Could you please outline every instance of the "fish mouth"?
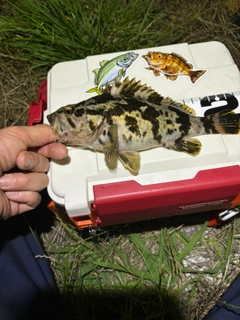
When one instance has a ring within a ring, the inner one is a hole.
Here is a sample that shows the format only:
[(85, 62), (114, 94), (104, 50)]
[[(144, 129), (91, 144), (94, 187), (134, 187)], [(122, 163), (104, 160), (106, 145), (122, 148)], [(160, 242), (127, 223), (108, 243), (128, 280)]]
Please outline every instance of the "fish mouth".
[(146, 55), (142, 55), (142, 59), (143, 58), (146, 60), (151, 60), (152, 58), (152, 52), (149, 51)]
[(147, 63), (152, 65), (153, 66), (158, 66), (160, 63), (159, 59), (156, 59), (153, 52), (148, 52), (147, 54), (142, 56), (142, 58), (144, 58), (147, 62)]
[(130, 52), (130, 57), (131, 61), (134, 61), (138, 58), (139, 54), (138, 53)]
[(56, 137), (56, 141), (58, 141), (59, 140), (62, 133), (63, 133), (63, 129), (61, 125), (61, 123), (58, 117), (57, 118), (54, 114), (51, 114), (47, 115), (47, 118), (50, 125)]
[(92, 143), (94, 139), (95, 133), (88, 130), (81, 130), (81, 131), (70, 128), (64, 123), (61, 120), (57, 115), (53, 114), (48, 114), (47, 118), (54, 133), (55, 137), (55, 141), (63, 144), (67, 146), (75, 146), (88, 145)]

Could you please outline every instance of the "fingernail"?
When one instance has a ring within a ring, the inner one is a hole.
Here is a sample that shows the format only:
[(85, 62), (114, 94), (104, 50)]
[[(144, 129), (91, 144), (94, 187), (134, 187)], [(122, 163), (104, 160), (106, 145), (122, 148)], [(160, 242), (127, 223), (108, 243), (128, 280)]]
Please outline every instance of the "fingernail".
[(16, 179), (10, 174), (6, 174), (0, 177), (0, 188), (5, 188), (13, 186), (14, 182), (15, 184)]

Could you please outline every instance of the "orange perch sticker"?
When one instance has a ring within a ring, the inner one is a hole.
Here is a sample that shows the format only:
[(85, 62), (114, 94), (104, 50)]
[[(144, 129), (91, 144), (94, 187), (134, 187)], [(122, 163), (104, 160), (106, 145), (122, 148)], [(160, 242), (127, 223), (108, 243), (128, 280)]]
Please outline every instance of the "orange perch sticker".
[(158, 77), (162, 72), (167, 79), (174, 81), (179, 77), (177, 76), (185, 75), (190, 77), (192, 83), (195, 83), (207, 70), (192, 70), (194, 66), (190, 63), (183, 57), (179, 54), (174, 52), (170, 54), (159, 52), (149, 51), (147, 54), (142, 56), (147, 62), (149, 67), (145, 68), (148, 70), (152, 70), (155, 76)]

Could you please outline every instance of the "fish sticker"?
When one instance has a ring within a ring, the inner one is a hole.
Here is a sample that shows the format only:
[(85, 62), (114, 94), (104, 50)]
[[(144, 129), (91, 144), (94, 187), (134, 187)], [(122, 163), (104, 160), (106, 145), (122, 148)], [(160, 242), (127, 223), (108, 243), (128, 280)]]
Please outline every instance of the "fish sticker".
[(178, 103), (169, 98), (165, 98), (151, 88), (134, 79), (129, 80), (127, 76), (122, 83), (118, 77), (111, 87), (108, 83), (101, 94), (76, 104), (64, 106), (47, 116), (49, 122), (55, 134), (56, 141), (69, 146), (82, 146), (104, 153), (107, 166), (112, 169), (111, 164), (116, 164), (119, 159), (125, 168), (135, 175), (139, 173), (141, 159), (139, 151), (159, 147), (186, 153), (193, 156), (198, 155), (201, 149), (201, 142), (193, 136), (212, 134), (239, 134), (239, 117), (231, 110), (226, 110), (203, 117), (195, 116), (195, 111), (185, 104)]
[(126, 71), (137, 58), (138, 58), (139, 54), (132, 52), (130, 52), (116, 57), (110, 60), (105, 60), (100, 62), (100, 68), (92, 70), (95, 75), (95, 85), (97, 86), (88, 90), (87, 89), (87, 93), (91, 93), (93, 92), (98, 94), (102, 94), (102, 91), (104, 87), (107, 83), (111, 83), (113, 81), (118, 77), (124, 77), (126, 73)]
[(193, 84), (204, 74), (205, 74), (206, 70), (193, 70), (193, 65), (184, 58), (184, 57), (177, 53), (171, 53), (171, 54), (159, 52), (149, 51), (146, 55), (141, 56), (146, 60), (148, 64), (147, 70), (151, 70), (156, 77), (160, 76), (161, 72), (168, 80), (175, 81), (178, 77), (183, 75), (188, 76)]

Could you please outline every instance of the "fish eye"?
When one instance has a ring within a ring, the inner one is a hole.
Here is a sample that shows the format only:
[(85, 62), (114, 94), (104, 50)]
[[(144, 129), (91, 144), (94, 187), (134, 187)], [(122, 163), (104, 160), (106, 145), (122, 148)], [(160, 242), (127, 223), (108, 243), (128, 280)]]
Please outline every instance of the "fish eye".
[(159, 53), (158, 58), (162, 58), (162, 54), (160, 54)]
[(68, 107), (66, 107), (64, 111), (65, 113), (65, 115), (70, 116), (72, 113), (72, 108)]

